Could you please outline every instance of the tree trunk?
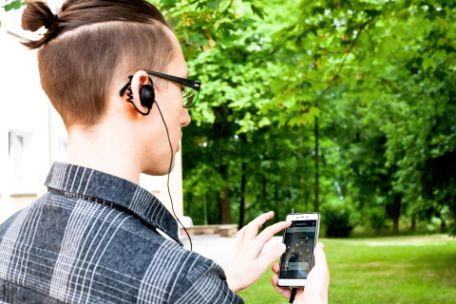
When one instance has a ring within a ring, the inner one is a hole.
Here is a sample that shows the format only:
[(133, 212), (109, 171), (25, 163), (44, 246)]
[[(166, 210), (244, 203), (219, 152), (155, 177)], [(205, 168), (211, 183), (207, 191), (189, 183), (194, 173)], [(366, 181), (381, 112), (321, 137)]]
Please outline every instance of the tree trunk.
[(318, 212), (319, 210), (319, 163), (320, 159), (319, 154), (319, 124), (318, 117), (315, 118), (314, 129), (315, 143), (314, 160), (315, 164), (314, 193), (314, 212)]
[(230, 207), (229, 202), (229, 192), (228, 187), (225, 187), (222, 192), (222, 196), (220, 201), (221, 209), (221, 220), (222, 224), (228, 224), (232, 223)]
[(241, 193), (239, 211), (239, 229), (243, 227), (244, 225), (245, 210), (246, 190), (247, 179), (246, 175), (247, 165), (244, 159), (242, 163), (241, 182)]
[(416, 232), (416, 224), (417, 226), (416, 219), (416, 215), (412, 215), (412, 220), (410, 228), (411, 232)]
[(446, 221), (443, 219), (441, 219), (440, 231), (441, 233), (445, 233), (446, 232), (447, 224), (446, 226)]
[(399, 233), (399, 223), (401, 208), (402, 195), (400, 194), (394, 194), (393, 199), (392, 217), (393, 221), (393, 233), (394, 235), (398, 235)]
[[(452, 208), (453, 218), (453, 228), (456, 224), (456, 203), (453, 203), (453, 207), (452, 205), (453, 208), (450, 207), (451, 210)], [(456, 231), (455, 232), (456, 234)]]
[(203, 207), (204, 219), (204, 225), (208, 225), (208, 221), (207, 204), (207, 194), (204, 194), (204, 200), (203, 204), (204, 203)]
[(227, 166), (223, 165), (221, 166), (220, 167), (220, 171), (223, 178), (225, 182), (225, 184), (221, 192), (220, 202), (221, 218), (221, 223), (224, 224), (231, 224), (232, 222), (231, 212), (230, 208), (229, 199), (229, 194), (228, 173)]
[(274, 184), (274, 203), (275, 209), (274, 211), (275, 215), (275, 219), (280, 220), (284, 220), (281, 218), (280, 209), (280, 204), (281, 202), (279, 200), (279, 186), (276, 184)]
[[(229, 165), (228, 156), (229, 152), (222, 149), (221, 154), (225, 156), (223, 158), (222, 156), (218, 162), (218, 169), (219, 173), (224, 181), (223, 189), (219, 192), (219, 203), (221, 215), (221, 223), (224, 224), (232, 223), (232, 220), (230, 206), (230, 200), (228, 172), (228, 163)], [(215, 139), (220, 143), (224, 143), (230, 138), (231, 134), (230, 126), (228, 122), (227, 117), (230, 113), (230, 109), (225, 106), (214, 107), (215, 120), (212, 129)]]
[(262, 197), (263, 201), (266, 201), (267, 199), (267, 180), (265, 176), (263, 174), (262, 176)]
[(185, 200), (186, 204), (184, 206), (185, 213), (189, 216), (191, 216), (192, 212), (191, 213), (192, 209), (193, 199), (194, 198), (192, 193), (189, 193), (187, 199)]
[(310, 194), (311, 193), (310, 190), (306, 192), (305, 191), (304, 200), (305, 206), (305, 210), (306, 212), (310, 210), (309, 208)]

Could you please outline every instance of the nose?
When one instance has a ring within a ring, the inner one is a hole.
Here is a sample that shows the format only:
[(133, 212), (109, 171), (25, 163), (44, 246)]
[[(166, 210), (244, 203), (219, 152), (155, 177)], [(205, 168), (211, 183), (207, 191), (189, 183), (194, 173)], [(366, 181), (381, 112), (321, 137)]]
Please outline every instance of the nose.
[(182, 127), (185, 127), (189, 125), (191, 121), (191, 118), (189, 112), (187, 108), (183, 108), (181, 113), (180, 123)]

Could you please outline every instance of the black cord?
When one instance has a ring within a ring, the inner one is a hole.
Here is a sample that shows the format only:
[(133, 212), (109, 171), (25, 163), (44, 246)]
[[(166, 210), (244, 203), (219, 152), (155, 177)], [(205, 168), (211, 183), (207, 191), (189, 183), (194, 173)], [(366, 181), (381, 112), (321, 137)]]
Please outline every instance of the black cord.
[(170, 137), (168, 128), (161, 110), (157, 102), (155, 101), (158, 110), (166, 130), (167, 136), (171, 151), (171, 158), (168, 172), (167, 181), (167, 187), (169, 196), (171, 203), (173, 213), (176, 219), (184, 230), (189, 240), (190, 244), (190, 249), (192, 252), (192, 241), (190, 236), (188, 232), (182, 223), (177, 216), (174, 209), (173, 202), (170, 190), (169, 181), (170, 183), (170, 175), (172, 168), (173, 163), (174, 155), (173, 149)]
[(298, 288), (292, 288), (291, 291), (289, 302), (289, 303), (293, 303), (296, 295), (297, 289)]

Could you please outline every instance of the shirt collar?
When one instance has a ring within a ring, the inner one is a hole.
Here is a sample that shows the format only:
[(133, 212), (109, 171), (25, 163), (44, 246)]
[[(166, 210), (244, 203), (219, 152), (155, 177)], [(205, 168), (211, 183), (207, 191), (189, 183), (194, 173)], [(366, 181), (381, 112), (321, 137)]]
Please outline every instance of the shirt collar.
[(133, 214), (150, 225), (164, 232), (177, 242), (182, 245), (178, 236), (178, 227), (175, 219), (162, 203), (151, 193), (138, 185), (124, 179), (102, 172), (77, 165), (55, 162), (52, 166), (45, 184), (50, 189), (64, 192), (68, 194), (95, 199), (95, 201), (106, 202), (114, 206)]

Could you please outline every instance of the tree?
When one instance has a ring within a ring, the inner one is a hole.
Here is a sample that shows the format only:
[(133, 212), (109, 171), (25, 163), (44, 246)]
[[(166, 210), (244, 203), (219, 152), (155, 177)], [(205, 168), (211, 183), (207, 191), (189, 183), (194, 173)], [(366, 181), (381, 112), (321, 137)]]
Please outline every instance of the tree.
[[(248, 0), (162, 0), (157, 2), (173, 25), (176, 34), (182, 43), (192, 77), (202, 80), (201, 103), (192, 114), (193, 123), (184, 130), (183, 148), (185, 204), (187, 212), (199, 223), (236, 222), (242, 225), (260, 212), (273, 209), (281, 219), (287, 212), (320, 210), (328, 213), (326, 226), (331, 226), (330, 219), (343, 220), (347, 231), (359, 224), (379, 230), (391, 225), (393, 233), (398, 233), (401, 216), (410, 219), (412, 229), (418, 221), (428, 221), (432, 216), (440, 218), (442, 227), (456, 229), (456, 114), (455, 101), (456, 39), (456, 2), (439, 0), (402, 1), (346, 1), (310, 0), (255, 2)], [(23, 1), (13, 1), (4, 6), (5, 11), (19, 7)]]

